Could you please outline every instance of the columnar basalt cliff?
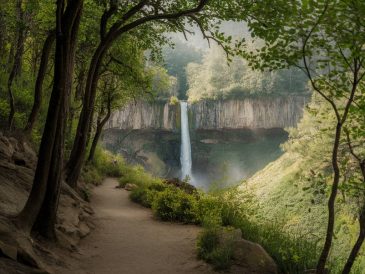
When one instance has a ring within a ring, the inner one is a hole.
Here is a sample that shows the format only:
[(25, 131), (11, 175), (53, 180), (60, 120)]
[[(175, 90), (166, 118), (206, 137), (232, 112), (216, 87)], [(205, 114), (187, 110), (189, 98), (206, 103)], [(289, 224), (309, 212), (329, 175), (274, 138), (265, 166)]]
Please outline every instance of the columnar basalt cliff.
[[(207, 100), (190, 104), (188, 112), (190, 130), (192, 165), (192, 172), (203, 188), (214, 182), (221, 182), (232, 184), (243, 178), (247, 178), (283, 154), (279, 145), (287, 140), (287, 133), (283, 128), (295, 126), (302, 116), (304, 104), (309, 100), (307, 96), (275, 96), (249, 97), (238, 99), (216, 100)], [(129, 163), (142, 165), (149, 170), (160, 176), (177, 177), (181, 176), (180, 155), (181, 138), (180, 127), (180, 104), (173, 105), (159, 101), (153, 102), (139, 101), (114, 112), (104, 130), (103, 139), (103, 145), (113, 152), (122, 154)]]
[[(304, 96), (274, 96), (272, 97), (249, 97), (242, 99), (214, 100), (207, 100), (198, 102), (191, 105), (189, 111), (191, 129), (208, 130), (233, 129), (282, 128), (295, 126), (302, 116), (304, 104), (308, 101), (308, 97)], [(172, 131), (179, 130), (179, 106), (161, 102), (151, 102), (139, 101), (135, 103), (132, 103), (113, 113), (106, 128), (133, 129), (152, 129)]]
[(155, 129), (166, 130), (171, 131), (177, 128), (177, 119), (179, 112), (179, 105), (171, 105), (168, 103), (156, 101), (157, 102), (136, 101), (138, 102), (133, 102), (114, 112), (105, 127), (105, 129), (115, 128), (122, 129)]
[(277, 128), (294, 127), (302, 116), (303, 111), (303, 107), (307, 100), (304, 96), (283, 96), (279, 97), (255, 97), (238, 100), (202, 101), (192, 105), (193, 124), (195, 129), (240, 129), (247, 128), (252, 129), (263, 128), (267, 129), (272, 128)]

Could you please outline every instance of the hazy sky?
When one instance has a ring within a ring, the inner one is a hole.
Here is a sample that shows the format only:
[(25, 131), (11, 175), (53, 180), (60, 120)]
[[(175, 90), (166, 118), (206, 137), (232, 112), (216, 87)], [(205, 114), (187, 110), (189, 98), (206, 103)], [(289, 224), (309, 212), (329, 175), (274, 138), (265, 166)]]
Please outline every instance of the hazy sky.
[[(187, 41), (182, 33), (172, 33), (170, 36), (174, 39), (178, 39), (190, 45), (203, 50), (207, 50), (209, 47), (208, 43), (206, 39), (203, 39), (203, 37), (198, 27), (192, 28), (195, 33), (195, 35), (188, 35), (188, 41)], [(222, 31), (228, 35), (230, 35), (238, 37), (248, 37), (249, 35), (247, 28), (244, 22), (224, 22), (221, 26), (221, 31)]]

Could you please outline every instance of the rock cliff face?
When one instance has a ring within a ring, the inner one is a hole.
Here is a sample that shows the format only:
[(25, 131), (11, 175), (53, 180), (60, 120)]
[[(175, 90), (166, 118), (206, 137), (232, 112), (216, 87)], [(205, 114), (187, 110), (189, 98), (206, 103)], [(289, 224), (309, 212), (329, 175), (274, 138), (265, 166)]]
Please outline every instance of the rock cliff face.
[(302, 116), (304, 103), (307, 101), (306, 97), (300, 96), (283, 96), (281, 97), (271, 97), (249, 98), (241, 100), (207, 101), (202, 101), (192, 105), (192, 121), (194, 129), (240, 129), (247, 128), (252, 129), (263, 128), (267, 129), (272, 128), (294, 127)]
[[(209, 101), (203, 101), (192, 104), (189, 109), (190, 125), (192, 129), (206, 130), (233, 129), (282, 128), (295, 126), (301, 117), (303, 112), (303, 107), (308, 100), (308, 97), (302, 96), (282, 96), (280, 97), (260, 97), (252, 98)], [(171, 131), (179, 130), (180, 110), (179, 105), (170, 105), (166, 103), (159, 102), (151, 103), (141, 101), (130, 104), (119, 110), (114, 112), (105, 129), (117, 128), (122, 129), (155, 129)]]
[(177, 128), (176, 122), (179, 112), (179, 105), (169, 105), (168, 103), (158, 102), (153, 102), (153, 103), (142, 101), (138, 101), (127, 105), (121, 109), (114, 112), (105, 127), (107, 129), (113, 128), (124, 129), (158, 129), (171, 131)]

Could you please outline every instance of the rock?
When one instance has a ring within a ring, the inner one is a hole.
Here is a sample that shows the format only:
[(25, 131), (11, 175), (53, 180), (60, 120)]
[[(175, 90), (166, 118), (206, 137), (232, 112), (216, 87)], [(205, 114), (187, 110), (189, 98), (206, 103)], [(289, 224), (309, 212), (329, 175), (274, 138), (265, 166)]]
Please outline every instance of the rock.
[[(58, 252), (44, 252), (48, 247), (53, 248), (49, 243), (27, 237), (24, 237), (23, 233), (18, 233), (14, 225), (9, 219), (1, 216), (17, 215), (24, 206), (32, 186), (37, 159), (36, 154), (30, 145), (23, 139), (19, 140), (12, 137), (6, 137), (0, 131), (0, 239), (0, 274), (21, 273), (46, 273), (30, 267), (28, 272), (16, 272), (24, 267), (19, 262), (29, 265), (35, 268), (47, 269), (47, 264), (56, 260)], [(93, 212), (92, 208), (81, 198), (77, 192), (72, 189), (64, 182), (62, 182), (61, 189), (61, 193), (59, 203), (56, 229), (58, 238), (63, 246), (72, 251), (76, 250), (76, 245), (81, 238), (89, 234), (92, 227), (90, 217)], [(15, 271), (10, 271), (12, 263)], [(46, 255), (46, 260), (39, 254)]]
[[(309, 99), (308, 96), (291, 96), (262, 97), (257, 98), (253, 97), (247, 97), (239, 99), (213, 100), (202, 100), (190, 105), (189, 110), (192, 129), (233, 129), (256, 128), (282, 128), (295, 126), (302, 116), (303, 112), (303, 107)], [(119, 129), (160, 129), (172, 131), (179, 128), (180, 105), (173, 106), (166, 102), (159, 102), (151, 103), (139, 100), (139, 101), (128, 104), (122, 108), (113, 112), (105, 128), (106, 129), (118, 128)]]
[(17, 248), (11, 245), (6, 244), (0, 240), (0, 256), (1, 254), (1, 253), (7, 257), (11, 259), (16, 260), (17, 258)]
[(50, 273), (45, 270), (43, 270), (30, 267), (9, 259), (3, 258), (0, 257), (0, 274), (19, 274), (23, 273), (30, 274), (48, 274)]
[(83, 238), (87, 236), (90, 232), (91, 231), (88, 225), (84, 222), (80, 222), (79, 229), (79, 234), (81, 238)]
[(239, 239), (234, 242), (233, 260), (234, 262), (231, 270), (232, 273), (269, 274), (278, 274), (278, 269), (276, 264), (272, 258), (268, 254), (260, 245), (243, 239)]
[(204, 139), (200, 140), (201, 143), (210, 144), (218, 144), (219, 142), (219, 140), (215, 139)]
[(186, 193), (191, 194), (195, 192), (196, 190), (196, 188), (192, 185), (190, 185), (190, 184), (180, 180), (181, 179), (175, 178), (170, 178), (172, 179), (168, 179), (164, 180), (164, 183), (168, 185), (172, 185), (185, 191)]
[(219, 235), (219, 241), (220, 245), (228, 244), (228, 246), (231, 246), (233, 250), (232, 255), (232, 264), (229, 270), (229, 273), (252, 274), (278, 274), (278, 269), (276, 264), (274, 261), (262, 247), (258, 244), (242, 239), (242, 233), (240, 229), (236, 229), (230, 227), (226, 228), (221, 228)]
[(134, 190), (135, 189), (139, 187), (135, 184), (131, 183), (127, 183), (124, 188), (125, 190), (130, 191)]

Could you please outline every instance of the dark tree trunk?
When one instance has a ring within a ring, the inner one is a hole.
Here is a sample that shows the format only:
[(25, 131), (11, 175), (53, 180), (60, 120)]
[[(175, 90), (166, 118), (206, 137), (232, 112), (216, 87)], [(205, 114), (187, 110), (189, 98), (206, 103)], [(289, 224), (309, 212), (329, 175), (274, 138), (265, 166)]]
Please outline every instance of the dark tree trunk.
[(44, 131), (40, 147), (37, 166), (33, 184), (30, 195), (24, 208), (17, 217), (16, 221), (21, 228), (28, 232), (32, 230), (38, 232), (43, 236), (53, 239), (55, 238), (54, 226), (56, 218), (61, 181), (63, 157), (64, 131), (68, 104), (67, 105), (74, 61), (73, 55), (76, 44), (76, 39), (82, 8), (83, 0), (68, 1), (66, 5), (64, 0), (57, 0), (56, 20), (57, 24), (56, 31), (56, 49), (54, 71), (54, 82)]
[[(364, 204), (359, 217), (359, 230), (360, 228), (359, 234), (357, 240), (354, 245), (348, 258), (343, 270), (342, 274), (349, 274), (351, 271), (353, 265), (361, 249), (363, 243), (365, 239), (365, 204)], [(365, 160), (361, 160), (359, 164), (360, 169), (363, 177), (363, 182), (365, 185)]]
[(338, 187), (340, 178), (340, 170), (338, 164), (338, 152), (340, 141), (342, 128), (342, 124), (338, 121), (336, 128), (334, 143), (332, 153), (332, 164), (334, 175), (330, 197), (327, 204), (328, 210), (328, 221), (326, 235), (325, 243), (317, 265), (317, 274), (321, 274), (325, 273), (325, 267), (328, 256), (332, 245), (334, 224), (335, 222), (335, 203), (338, 191)]
[(29, 134), (32, 130), (38, 114), (42, 103), (42, 89), (47, 69), (48, 62), (53, 43), (56, 37), (55, 31), (53, 29), (48, 35), (45, 41), (42, 51), (42, 55), (37, 77), (35, 85), (34, 96), (34, 100), (31, 112), (28, 118), (28, 121), (26, 125), (24, 131)]
[(102, 57), (107, 49), (104, 41), (98, 48), (93, 57), (89, 70), (86, 85), (83, 103), (83, 107), (80, 115), (77, 129), (75, 138), (71, 152), (69, 160), (66, 167), (66, 180), (69, 185), (73, 188), (77, 188), (77, 182), (84, 162), (89, 133), (91, 125), (92, 118), (95, 101), (97, 83), (99, 78), (99, 72), (102, 61)]
[(7, 84), (8, 96), (10, 110), (8, 118), (8, 130), (12, 130), (13, 126), (13, 122), (15, 113), (15, 102), (13, 93), (12, 88), (13, 83), (17, 76), (20, 76), (21, 73), (22, 59), (24, 51), (25, 34), (24, 19), (24, 12), (22, 8), (22, 0), (17, 0), (16, 5), (18, 25), (15, 54), (13, 64), (11, 67)]
[(5, 43), (6, 45), (6, 31), (7, 33), (5, 18), (5, 12), (0, 6), (0, 56), (1, 56), (0, 58), (2, 58), (5, 56), (6, 52)]
[(97, 124), (96, 132), (95, 133), (90, 150), (88, 158), (88, 162), (91, 162), (94, 158), (96, 148), (102, 132), (102, 130), (105, 125), (109, 119), (111, 115), (111, 104), (110, 99), (111, 101), (110, 97), (108, 100), (108, 104), (107, 109), (108, 107), (107, 113), (103, 119), (102, 120), (98, 119)]
[(357, 256), (361, 249), (361, 247), (365, 239), (365, 205), (360, 213), (359, 220), (360, 229), (359, 234), (357, 240), (353, 247), (345, 265), (342, 274), (349, 274), (354, 263), (357, 257)]

